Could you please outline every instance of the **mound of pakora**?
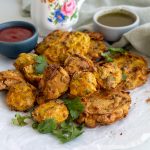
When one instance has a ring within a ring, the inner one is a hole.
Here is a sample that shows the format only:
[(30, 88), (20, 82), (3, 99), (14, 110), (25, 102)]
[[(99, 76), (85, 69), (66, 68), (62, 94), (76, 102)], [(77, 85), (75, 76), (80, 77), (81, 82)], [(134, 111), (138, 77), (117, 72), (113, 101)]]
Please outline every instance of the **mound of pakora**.
[[(14, 65), (16, 70), (0, 71), (0, 90), (8, 90), (6, 102), (11, 110), (20, 111), (27, 111), (32, 108), (33, 108), (32, 116), (35, 121), (39, 123), (49, 119), (55, 119), (59, 126), (70, 117), (74, 122), (78, 122), (80, 124), (84, 124), (88, 127), (95, 127), (98, 125), (108, 125), (126, 117), (129, 111), (131, 102), (131, 97), (127, 91), (143, 85), (148, 80), (148, 66), (146, 60), (141, 56), (136, 55), (121, 48), (108, 48), (105, 43), (102, 33), (92, 32), (78, 32), (80, 31), (70, 32), (57, 30), (49, 34), (43, 41), (38, 44), (35, 50), (35, 53), (22, 53), (15, 61)], [(77, 101), (71, 105), (72, 99), (77, 99)], [(66, 100), (70, 102), (66, 104)], [(74, 117), (77, 120), (73, 120)]]

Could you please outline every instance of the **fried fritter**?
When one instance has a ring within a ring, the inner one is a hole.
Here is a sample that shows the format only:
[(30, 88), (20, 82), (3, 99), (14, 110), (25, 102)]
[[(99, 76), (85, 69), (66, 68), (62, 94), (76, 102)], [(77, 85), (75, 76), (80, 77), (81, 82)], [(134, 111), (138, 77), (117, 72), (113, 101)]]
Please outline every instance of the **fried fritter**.
[(99, 58), (104, 51), (106, 51), (107, 48), (106, 45), (103, 40), (104, 39), (102, 33), (98, 32), (90, 32), (86, 31), (85, 33), (87, 33), (90, 37), (91, 41), (90, 44), (89, 52), (88, 50), (87, 57), (88, 57), (92, 60), (95, 61)]
[(105, 41), (99, 41), (91, 40), (90, 45), (89, 51), (87, 55), (91, 60), (96, 61), (96, 59), (98, 59), (101, 55), (102, 53), (106, 51), (107, 48), (104, 42)]
[(61, 123), (67, 119), (69, 114), (67, 107), (64, 105), (63, 101), (59, 100), (53, 100), (49, 102), (41, 105), (36, 108), (33, 112), (32, 115), (35, 121), (36, 120), (37, 122), (41, 122), (48, 119), (52, 119), (51, 118), (56, 120), (57, 123)]
[(100, 88), (106, 89), (109, 90), (113, 88), (116, 88), (119, 83), (121, 83), (122, 79), (122, 71), (115, 63), (109, 62), (111, 63), (107, 63), (101, 64), (101, 63), (96, 65), (97, 67), (97, 72), (95, 72), (95, 77), (96, 75), (97, 82)]
[(92, 128), (99, 124), (102, 125), (108, 125), (113, 123), (117, 121), (126, 117), (128, 113), (130, 107), (131, 101), (131, 99), (128, 93), (127, 92), (111, 91), (98, 91), (89, 96), (82, 98), (82, 102), (85, 107), (85, 109), (83, 113), (82, 113), (77, 121), (79, 123), (86, 123), (84, 124), (88, 127), (92, 127)]
[(43, 41), (39, 43), (35, 49), (36, 53), (39, 54), (43, 54), (44, 52), (45, 51), (49, 48), (53, 49), (53, 46), (55, 50), (56, 49), (62, 48), (63, 49), (61, 50), (66, 49), (65, 46), (64, 42), (66, 41), (69, 34), (69, 32), (65, 31), (57, 30), (51, 33), (45, 38), (44, 39)]
[(148, 75), (148, 65), (146, 61), (143, 57), (135, 55), (135, 54), (130, 53), (126, 53), (125, 55), (118, 56), (118, 57), (114, 59), (114, 63), (116, 63), (122, 70), (123, 74), (125, 74), (126, 78), (123, 83), (123, 87), (125, 90), (129, 90), (133, 89), (142, 85), (147, 81)]
[(20, 82), (25, 82), (23, 77), (21, 73), (19, 71), (15, 70), (7, 70), (9, 71), (4, 71), (0, 72), (0, 90), (9, 90), (9, 89), (11, 86), (16, 84)]
[(104, 37), (102, 33), (100, 32), (95, 32), (85, 31), (85, 33), (87, 33), (91, 39), (91, 40), (102, 41), (103, 41)]
[(21, 53), (17, 59), (15, 61), (14, 65), (18, 71), (19, 70), (22, 71), (24, 67), (31, 65), (35, 63), (35, 58), (37, 55), (36, 54), (28, 53)]
[(26, 111), (33, 107), (34, 105), (36, 94), (35, 92), (35, 88), (29, 84), (28, 84), (24, 82), (25, 83), (21, 82), (23, 83), (19, 83), (12, 85), (7, 95), (7, 99), (6, 99), (8, 106), (12, 109), (10, 110), (22, 111)]
[(54, 65), (49, 65), (47, 69), (45, 70), (44, 75), (42, 80), (41, 78), (40, 85), (39, 84), (40, 88), (40, 89), (43, 94), (45, 98), (49, 100), (56, 99), (59, 97), (68, 90), (70, 79), (69, 75), (63, 68), (58, 65), (54, 64), (56, 65), (52, 64)]
[(43, 77), (43, 74), (38, 74), (36, 73), (34, 65), (27, 65), (29, 66), (25, 66), (23, 69), (23, 72), (25, 77), (29, 82), (34, 84), (37, 85)]
[(74, 74), (70, 83), (70, 94), (74, 96), (82, 96), (80, 97), (88, 95), (96, 91), (97, 85), (96, 79), (93, 73), (89, 72), (85, 72), (79, 71), (81, 72), (77, 72)]
[(86, 55), (89, 49), (90, 45), (90, 36), (89, 38), (88, 34), (82, 32), (76, 31), (77, 32), (72, 32), (70, 33), (68, 38), (66, 42), (67, 49), (68, 47), (67, 53), (71, 55), (75, 54)]
[[(89, 49), (90, 45), (90, 38), (86, 33), (78, 32), (69, 32), (71, 33), (67, 33), (67, 35), (62, 38), (60, 35), (60, 39), (58, 38), (55, 39), (55, 42), (50, 42), (48, 47), (44, 52), (43, 54), (47, 59), (50, 63), (51, 64), (52, 62), (59, 63), (63, 63), (67, 57), (75, 54), (86, 55)], [(61, 32), (63, 33), (62, 30)], [(64, 33), (65, 35), (65, 32)]]
[(41, 79), (43, 76), (43, 74), (37, 74), (35, 70), (36, 57), (38, 56), (38, 55), (30, 53), (26, 54), (27, 53), (21, 53), (17, 59), (16, 60), (14, 64), (16, 68), (16, 69), (20, 70), (27, 80), (28, 81), (33, 84), (37, 85), (37, 84)]
[(72, 75), (76, 72), (83, 71), (94, 71), (94, 66), (93, 62), (89, 59), (83, 56), (75, 54), (76, 55), (70, 56), (65, 60), (64, 65), (64, 69), (70, 74), (68, 75)]

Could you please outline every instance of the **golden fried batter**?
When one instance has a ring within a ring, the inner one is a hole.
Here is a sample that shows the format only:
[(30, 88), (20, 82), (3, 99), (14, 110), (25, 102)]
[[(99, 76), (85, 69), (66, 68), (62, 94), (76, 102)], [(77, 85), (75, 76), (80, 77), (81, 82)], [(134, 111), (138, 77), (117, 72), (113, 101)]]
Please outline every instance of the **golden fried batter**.
[(72, 75), (76, 72), (83, 71), (94, 71), (94, 66), (93, 62), (89, 59), (83, 56), (75, 54), (76, 55), (70, 56), (65, 60), (64, 65), (64, 69), (70, 74), (68, 75)]
[(116, 88), (119, 83), (121, 83), (122, 79), (122, 72), (120, 68), (114, 63), (110, 62), (112, 63), (97, 64), (97, 72), (95, 72), (95, 77), (96, 75), (97, 82), (100, 88), (103, 88), (109, 90), (113, 88)]
[(86, 35), (85, 33), (76, 31), (77, 32), (72, 32), (70, 33), (68, 38), (66, 42), (67, 49), (68, 47), (67, 53), (71, 55), (75, 54), (86, 55), (89, 49), (90, 45), (90, 38), (87, 33)]
[(37, 85), (42, 78), (43, 78), (43, 74), (38, 74), (36, 73), (34, 65), (27, 65), (29, 66), (25, 66), (23, 69), (23, 72), (26, 79), (30, 82), (36, 85)]
[(98, 32), (94, 32), (86, 31), (84, 32), (87, 33), (91, 39), (91, 40), (102, 41), (103, 41), (104, 37), (102, 33)]
[(88, 95), (96, 91), (97, 85), (96, 79), (93, 73), (89, 72), (85, 72), (79, 71), (81, 72), (77, 72), (74, 74), (70, 83), (70, 94), (74, 96), (82, 96), (80, 97)]
[(17, 59), (16, 60), (14, 64), (17, 69), (20, 70), (25, 77), (29, 82), (34, 84), (37, 85), (37, 84), (41, 79), (43, 76), (43, 74), (37, 74), (35, 70), (35, 65), (36, 61), (35, 60), (38, 55), (30, 53), (26, 54), (27, 53), (21, 53)]
[(107, 48), (106, 45), (103, 40), (104, 39), (102, 33), (98, 32), (91, 32), (87, 31), (84, 33), (87, 33), (90, 37), (91, 41), (90, 43), (90, 47), (87, 55), (91, 60), (96, 61), (96, 59), (98, 59), (104, 51), (106, 51)]
[(148, 75), (148, 67), (147, 63), (143, 57), (135, 55), (135, 54), (130, 53), (126, 53), (125, 55), (118, 56), (118, 57), (114, 59), (114, 63), (116, 63), (122, 70), (123, 74), (127, 75), (126, 76), (126, 78), (124, 82), (123, 83), (123, 87), (125, 90), (129, 90), (133, 89), (142, 85), (147, 81)]
[[(89, 49), (90, 45), (90, 38), (86, 33), (78, 32), (71, 32), (66, 34), (66, 32), (58, 31), (63, 33), (62, 34), (62, 35), (60, 33), (60, 38), (53, 38), (56, 40), (50, 42), (48, 48), (44, 51), (43, 55), (47, 58), (48, 62), (50, 62), (50, 65), (52, 62), (59, 63), (63, 63), (67, 57), (75, 54), (86, 55)], [(62, 36), (64, 33), (67, 36)], [(51, 33), (52, 35), (54, 34), (52, 33)]]
[(43, 94), (44, 95), (46, 99), (50, 100), (53, 99), (57, 99), (59, 97), (68, 90), (70, 79), (69, 75), (68, 74), (63, 68), (58, 65), (56, 65), (52, 64), (54, 65), (49, 65), (49, 67), (45, 70), (43, 78), (40, 83), (40, 89)]
[(66, 106), (64, 104), (61, 100), (53, 100), (49, 102), (41, 105), (36, 108), (33, 112), (32, 115), (35, 121), (36, 120), (37, 122), (41, 122), (48, 119), (52, 119), (51, 118), (56, 120), (57, 123), (61, 123), (67, 119), (69, 114), (69, 113)]
[(25, 83), (21, 82), (23, 83), (19, 83), (12, 85), (7, 95), (7, 103), (9, 107), (13, 110), (20, 111), (26, 111), (33, 107), (34, 105), (36, 94), (35, 93), (35, 88), (32, 86), (24, 82)]
[(11, 86), (16, 84), (20, 82), (25, 82), (23, 77), (21, 73), (19, 71), (15, 70), (7, 70), (9, 71), (4, 71), (0, 72), (0, 90), (8, 90)]
[(106, 51), (107, 48), (104, 42), (105, 41), (101, 41), (91, 40), (90, 45), (90, 46), (87, 56), (94, 61), (96, 61), (96, 59), (100, 57), (103, 52)]
[(57, 30), (51, 33), (45, 38), (44, 39), (43, 41), (38, 44), (35, 50), (37, 54), (43, 54), (45, 50), (47, 50), (49, 48), (54, 49), (58, 49), (62, 48), (63, 49), (61, 50), (66, 49), (65, 46), (64, 42), (66, 41), (68, 36), (69, 32), (65, 31)]
[(102, 91), (98, 92), (98, 91), (89, 96), (82, 98), (82, 103), (83, 103), (85, 107), (85, 111), (82, 113), (77, 121), (79, 122), (77, 123), (85, 123), (86, 126), (91, 127), (96, 127), (97, 124), (104, 125), (112, 124), (113, 123), (127, 116), (128, 112), (130, 107), (131, 99), (128, 93), (127, 92), (109, 91)]
[(35, 63), (35, 58), (37, 55), (36, 54), (28, 53), (21, 53), (17, 59), (15, 61), (14, 65), (18, 71), (19, 70), (22, 71), (25, 66), (31, 65)]

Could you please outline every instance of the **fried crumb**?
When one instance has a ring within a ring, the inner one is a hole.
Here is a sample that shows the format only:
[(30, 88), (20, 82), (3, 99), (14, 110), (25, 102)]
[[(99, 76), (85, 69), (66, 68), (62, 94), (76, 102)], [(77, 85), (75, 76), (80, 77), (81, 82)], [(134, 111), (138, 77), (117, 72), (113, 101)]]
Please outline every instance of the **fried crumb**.
[(122, 136), (123, 134), (121, 131), (120, 135)]

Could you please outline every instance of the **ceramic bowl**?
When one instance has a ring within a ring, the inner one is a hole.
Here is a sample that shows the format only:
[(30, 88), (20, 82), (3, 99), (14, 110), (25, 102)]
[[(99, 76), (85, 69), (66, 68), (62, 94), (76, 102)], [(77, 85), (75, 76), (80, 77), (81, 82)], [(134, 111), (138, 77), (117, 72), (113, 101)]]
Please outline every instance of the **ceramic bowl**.
[[(96, 30), (102, 32), (104, 36), (104, 38), (107, 42), (108, 41), (114, 42), (120, 39), (122, 35), (130, 30), (131, 30), (139, 25), (140, 21), (139, 16), (135, 13), (131, 11), (124, 8), (109, 8), (111, 9), (101, 10), (96, 13), (95, 14), (93, 18), (95, 25)], [(104, 25), (99, 22), (98, 21), (98, 17), (102, 16), (106, 14), (113, 13), (118, 13), (116, 12), (124, 13), (134, 18), (135, 21), (131, 24), (126, 26), (117, 27), (113, 27)]]
[(6, 28), (17, 27), (23, 27), (31, 30), (33, 34), (31, 37), (25, 40), (17, 42), (8, 42), (0, 41), (0, 54), (1, 54), (7, 57), (15, 59), (20, 53), (27, 53), (33, 50), (35, 47), (37, 43), (38, 37), (38, 33), (35, 27), (30, 23), (22, 21), (10, 21), (12, 22), (8, 22), (0, 24), (0, 30), (2, 30)]

